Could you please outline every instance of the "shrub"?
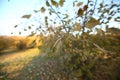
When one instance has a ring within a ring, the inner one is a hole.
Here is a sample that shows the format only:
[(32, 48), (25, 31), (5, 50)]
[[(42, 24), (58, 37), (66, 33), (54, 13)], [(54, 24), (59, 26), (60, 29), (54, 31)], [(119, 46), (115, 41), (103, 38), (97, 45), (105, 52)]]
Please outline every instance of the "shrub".
[(11, 37), (5, 36), (0, 36), (0, 52), (3, 50), (10, 48), (13, 43), (13, 39), (12, 41)]
[(22, 50), (27, 48), (27, 42), (24, 40), (19, 40), (19, 41), (16, 45), (16, 46), (18, 50)]
[(8, 44), (6, 40), (0, 39), (0, 51), (4, 50), (4, 49), (8, 48)]

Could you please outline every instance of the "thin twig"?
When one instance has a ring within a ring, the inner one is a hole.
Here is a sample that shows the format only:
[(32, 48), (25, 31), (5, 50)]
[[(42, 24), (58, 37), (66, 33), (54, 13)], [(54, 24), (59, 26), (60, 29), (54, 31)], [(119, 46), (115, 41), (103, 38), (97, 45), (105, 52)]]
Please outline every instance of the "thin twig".
[[(87, 12), (85, 12), (83, 24), (82, 30), (82, 34), (84, 34), (85, 28), (85, 24), (87, 19), (88, 7), (86, 11)], [(88, 6), (90, 1), (88, 0), (87, 5)]]
[(92, 11), (91, 18), (93, 14), (94, 14), (96, 5), (97, 4), (97, 0), (95, 0), (95, 4), (93, 8), (93, 13)]
[[(50, 7), (54, 12), (60, 20), (62, 22), (63, 26), (63, 27), (67, 33), (67, 30), (65, 26), (63, 21), (56, 11), (54, 9), (51, 4)], [(45, 0), (47, 1), (49, 0)]]
[(53, 46), (54, 49), (57, 44), (62, 38), (61, 37), (58, 39), (57, 40)]
[(102, 48), (98, 45), (94, 43), (93, 44), (93, 45), (103, 52), (105, 53), (109, 53), (110, 52)]

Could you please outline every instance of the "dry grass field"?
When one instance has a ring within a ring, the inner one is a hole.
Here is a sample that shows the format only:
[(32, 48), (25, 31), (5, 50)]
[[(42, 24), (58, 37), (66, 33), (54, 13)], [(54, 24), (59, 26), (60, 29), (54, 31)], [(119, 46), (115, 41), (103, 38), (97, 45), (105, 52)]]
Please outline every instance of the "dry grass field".
[[(46, 56), (46, 54), (39, 51), (41, 50), (37, 48), (27, 48), (22, 50), (14, 49), (7, 49), (3, 50), (3, 51), (0, 55), (0, 80), (86, 80), (88, 73), (86, 72), (81, 75), (79, 75), (79, 73), (75, 71), (72, 75), (71, 73), (68, 74), (63, 67), (64, 66), (61, 62), (63, 58), (60, 58), (63, 56)], [(92, 80), (120, 80), (120, 75), (119, 77), (120, 70), (120, 66), (119, 68), (120, 62), (120, 57), (119, 50), (120, 52), (119, 43), (120, 37), (118, 36), (112, 37), (108, 36), (106, 40), (110, 41), (110, 43), (108, 45), (104, 45), (104, 47), (109, 48), (107, 49), (111, 51), (114, 53), (109, 55), (110, 57), (106, 56), (108, 55), (102, 56), (98, 55), (98, 58), (96, 55), (95, 62), (93, 59), (90, 59), (91, 62), (88, 61), (90, 65), (92, 64), (91, 72), (90, 73), (92, 76)], [(97, 38), (95, 37), (91, 38), (94, 40)], [(111, 42), (113, 42), (117, 44), (111, 44)], [(85, 66), (85, 69), (87, 69), (88, 66)], [(99, 40), (96, 42), (102, 42), (101, 40), (99, 41)], [(87, 80), (91, 80), (89, 79), (87, 79)], [(86, 76), (85, 75), (87, 74), (87, 76)], [(44, 49), (46, 49), (45, 47)], [(94, 63), (92, 62), (94, 61)]]
[(6, 76), (10, 78), (17, 76), (22, 69), (31, 61), (34, 57), (39, 55), (39, 50), (37, 48), (33, 48), (33, 49), (24, 50), (16, 52), (8, 53), (1, 55), (0, 56), (0, 80), (4, 77)]

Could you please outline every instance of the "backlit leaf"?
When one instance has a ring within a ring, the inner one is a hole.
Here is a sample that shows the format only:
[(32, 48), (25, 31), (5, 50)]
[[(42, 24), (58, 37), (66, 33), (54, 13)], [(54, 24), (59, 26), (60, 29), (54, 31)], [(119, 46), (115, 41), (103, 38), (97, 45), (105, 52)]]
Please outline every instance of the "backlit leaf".
[(36, 35), (34, 34), (36, 33), (32, 31), (30, 35), (28, 35), (28, 37)]
[(62, 7), (64, 4), (65, 0), (60, 0), (59, 3), (60, 6)]
[(62, 19), (65, 19), (69, 17), (69, 15), (67, 14), (63, 14), (66, 16)]
[(84, 7), (84, 11), (87, 10), (88, 6), (89, 5), (85, 5)]
[(82, 5), (83, 3), (84, 2), (81, 2), (77, 3), (77, 5), (78, 7)]
[(100, 2), (100, 8), (104, 7), (103, 6), (102, 2), (101, 4)]
[(116, 6), (118, 5), (116, 4), (112, 4), (110, 8), (111, 9)]
[(58, 7), (58, 3), (54, 0), (51, 0), (51, 2), (53, 6)]
[(28, 29), (31, 29), (31, 26), (28, 26)]
[(42, 14), (43, 13), (45, 12), (45, 8), (43, 6), (41, 9)]
[(39, 11), (35, 10), (33, 11), (36, 13)]
[(76, 31), (81, 31), (81, 27), (82, 28), (80, 24), (77, 22), (74, 24), (74, 28), (71, 30)]
[(19, 32), (19, 36), (21, 33), (22, 32)]
[(80, 8), (78, 11), (77, 15), (80, 16), (82, 16), (84, 11)]
[(48, 17), (46, 15), (45, 20), (45, 24), (47, 27), (48, 23)]
[(49, 15), (52, 15), (51, 11), (50, 13), (49, 11)]
[(86, 27), (91, 29), (92, 28), (95, 26), (100, 24), (99, 20), (96, 20), (96, 19), (92, 17), (85, 25)]
[(24, 15), (20, 18), (25, 18), (29, 19), (31, 16), (31, 14), (27, 14), (29, 15)]
[(48, 1), (46, 1), (46, 6), (48, 6), (49, 8), (50, 5)]
[(108, 20), (111, 20), (112, 18), (113, 17), (108, 17)]
[(19, 25), (15, 25), (14, 28), (15, 28)]
[(90, 6), (93, 6), (93, 4), (90, 4)]
[(73, 2), (73, 8), (75, 6), (75, 2)]
[(27, 31), (27, 29), (24, 29), (24, 31)]
[(120, 17), (118, 17), (114, 19), (115, 21), (120, 22)]

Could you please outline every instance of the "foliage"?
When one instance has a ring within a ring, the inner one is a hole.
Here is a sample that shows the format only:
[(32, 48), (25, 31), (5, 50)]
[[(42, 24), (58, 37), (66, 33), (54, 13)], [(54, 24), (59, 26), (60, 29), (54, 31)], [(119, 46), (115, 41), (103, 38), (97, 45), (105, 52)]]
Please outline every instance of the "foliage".
[(115, 34), (119, 35), (120, 31), (120, 29), (112, 27), (113, 28), (110, 28), (106, 27), (106, 32), (108, 33)]
[[(42, 41), (43, 45), (39, 47), (42, 51), (49, 55), (53, 55), (52, 56), (56, 54), (59, 55), (63, 55), (63, 64), (65, 61), (65, 66), (64, 66), (68, 73), (71, 73), (77, 70), (80, 74), (79, 76), (83, 75), (85, 74), (89, 80), (90, 80), (92, 75), (91, 74), (90, 70), (92, 69), (96, 55), (106, 54), (114, 52), (118, 50), (118, 48), (113, 48), (113, 50), (107, 45), (109, 45), (112, 47), (111, 45), (119, 45), (119, 40), (115, 39), (116, 42), (117, 40), (117, 43), (113, 44), (110, 43), (113, 41), (112, 37), (104, 37), (106, 36), (103, 30), (96, 28), (97, 33), (98, 34), (94, 35), (89, 34), (94, 31), (94, 28), (99, 25), (100, 26), (106, 25), (111, 22), (110, 21), (114, 19), (117, 22), (119, 22), (119, 16), (115, 14), (120, 13), (119, 8), (120, 10), (120, 5), (112, 1), (109, 3), (105, 3), (105, 4), (102, 2), (98, 4), (97, 5), (97, 0), (95, 0), (95, 2), (92, 0), (87, 0), (87, 3), (83, 4), (83, 2), (79, 2), (78, 0), (74, 1), (73, 2), (73, 7), (76, 9), (75, 14), (73, 14), (72, 18), (70, 17), (71, 15), (67, 13), (67, 11), (62, 13), (62, 11), (57, 11), (57, 9), (64, 7), (65, 0), (59, 0), (59, 2), (55, 0), (46, 0), (46, 7), (41, 7), (40, 10), (34, 11), (35, 13), (39, 12), (44, 13), (47, 11), (48, 11), (50, 16), (54, 15), (58, 18), (55, 18), (49, 19), (49, 17), (47, 14), (44, 18), (44, 25), (42, 25), (40, 24), (39, 28), (37, 28), (35, 32), (38, 30), (43, 36)], [(50, 23), (54, 23), (52, 24), (57, 25), (59, 24), (59, 26), (55, 27), (54, 26), (52, 27), (51, 28)], [(44, 34), (48, 36), (44, 38)], [(25, 17), (22, 18), (26, 18), (26, 14)], [(76, 16), (78, 17), (74, 17), (74, 15)]]
[(22, 16), (22, 18), (27, 18), (28, 19), (32, 16), (30, 15), (31, 14)]

